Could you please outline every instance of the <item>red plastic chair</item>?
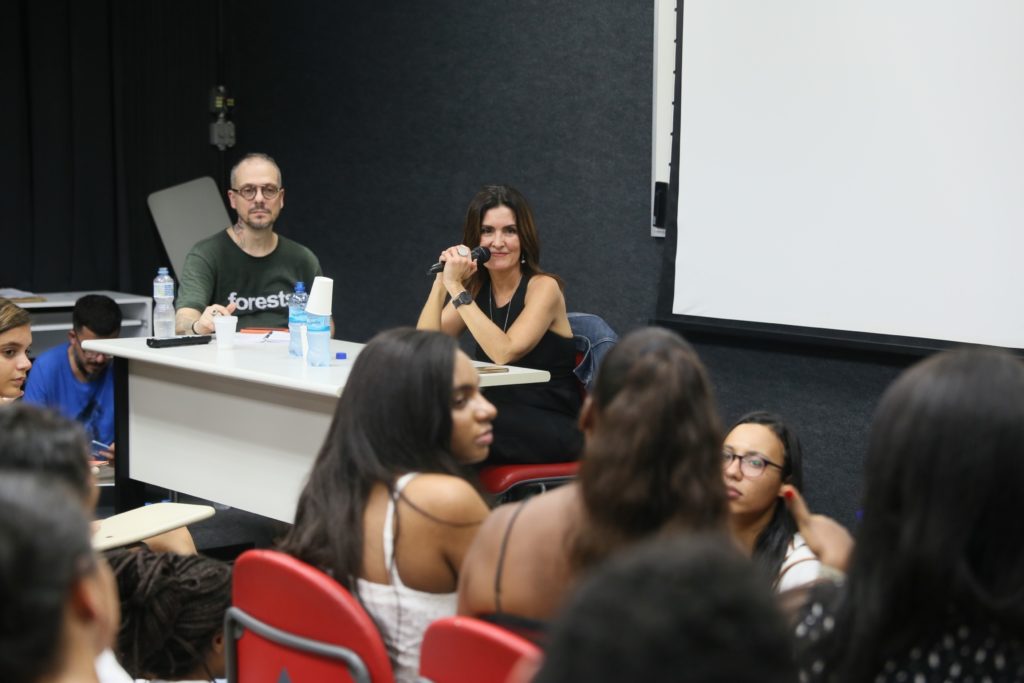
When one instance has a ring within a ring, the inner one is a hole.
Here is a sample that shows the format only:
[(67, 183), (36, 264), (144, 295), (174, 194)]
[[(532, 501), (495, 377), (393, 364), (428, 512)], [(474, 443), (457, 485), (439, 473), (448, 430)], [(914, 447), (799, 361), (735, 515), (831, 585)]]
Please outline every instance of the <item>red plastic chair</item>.
[(250, 550), (238, 557), (234, 569), (231, 607), (225, 616), (227, 679), (230, 683), (299, 683), (329, 681), (354, 681), (358, 683), (395, 683), (384, 643), (372, 620), (353, 595), (326, 574), (286, 554), (265, 550)]
[(538, 493), (568, 482), (578, 475), (579, 461), (563, 463), (485, 466), (480, 469), (479, 478), (484, 489), (496, 497), (500, 503), (520, 499), (524, 490), (532, 490)]
[[(540, 493), (568, 482), (577, 477), (579, 466), (577, 461), (560, 463), (486, 466), (481, 467), (479, 474), (481, 484), (485, 490), (494, 496), (499, 504), (519, 500), (535, 493)], [(585, 401), (587, 394), (585, 387), (579, 382), (580, 397)], [(577, 351), (576, 358), (577, 366), (582, 360), (582, 353)]]
[(421, 648), (420, 665), (420, 682), (426, 683), (500, 683), (505, 681), (523, 657), (540, 662), (542, 652), (538, 646), (497, 626), (471, 617), (457, 616), (438, 619), (427, 628)]

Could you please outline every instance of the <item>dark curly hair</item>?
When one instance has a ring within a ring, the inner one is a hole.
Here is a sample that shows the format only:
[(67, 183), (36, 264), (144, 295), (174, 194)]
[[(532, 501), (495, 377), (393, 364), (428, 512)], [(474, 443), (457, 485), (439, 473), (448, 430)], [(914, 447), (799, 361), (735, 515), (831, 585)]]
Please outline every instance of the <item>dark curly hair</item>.
[(134, 678), (180, 679), (203, 670), (210, 679), (215, 678), (206, 665), (214, 638), (222, 630), (224, 615), (231, 602), (231, 569), (225, 563), (199, 555), (182, 555), (155, 552), (144, 549), (117, 549), (106, 555), (117, 581), (121, 604), (122, 621), (117, 640), (116, 653), (123, 667)]

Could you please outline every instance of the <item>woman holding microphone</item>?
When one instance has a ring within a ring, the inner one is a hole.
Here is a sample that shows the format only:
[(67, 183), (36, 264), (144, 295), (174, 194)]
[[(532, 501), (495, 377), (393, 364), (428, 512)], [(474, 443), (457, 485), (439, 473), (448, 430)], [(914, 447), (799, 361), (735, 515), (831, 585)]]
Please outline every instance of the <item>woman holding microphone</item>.
[[(582, 400), (575, 374), (575, 347), (567, 313), (561, 279), (539, 268), (539, 242), (532, 212), (524, 197), (512, 187), (501, 185), (484, 186), (472, 199), (465, 219), (462, 244), (451, 246), (439, 255), (445, 267), (436, 277), (417, 324), (418, 329), (439, 330), (456, 338), (468, 329), (476, 344), (475, 359), (502, 365), (512, 364), (547, 371), (552, 375), (549, 383), (488, 388), (487, 397), (499, 410), (494, 425), (495, 438), (487, 464), (509, 464), (575, 461), (582, 449), (582, 436), (576, 424)], [(491, 257), (474, 260), (471, 250), (479, 246), (488, 248)]]

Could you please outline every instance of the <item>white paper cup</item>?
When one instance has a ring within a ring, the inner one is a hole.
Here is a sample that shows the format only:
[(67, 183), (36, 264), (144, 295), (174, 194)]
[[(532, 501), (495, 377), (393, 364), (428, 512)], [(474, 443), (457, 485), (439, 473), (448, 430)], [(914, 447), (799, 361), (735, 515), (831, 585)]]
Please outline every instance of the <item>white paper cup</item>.
[(216, 337), (218, 348), (224, 349), (233, 348), (235, 344), (235, 340), (238, 318), (235, 316), (215, 316), (214, 321)]
[(306, 308), (307, 313), (330, 316), (332, 312), (333, 279), (317, 275), (310, 290)]

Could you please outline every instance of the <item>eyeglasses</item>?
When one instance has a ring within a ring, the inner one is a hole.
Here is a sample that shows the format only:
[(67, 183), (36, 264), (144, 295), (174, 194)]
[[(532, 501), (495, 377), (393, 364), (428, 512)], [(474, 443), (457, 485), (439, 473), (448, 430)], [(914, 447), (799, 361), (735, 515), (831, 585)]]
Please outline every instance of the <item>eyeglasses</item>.
[(273, 200), (283, 189), (271, 184), (260, 186), (246, 185), (239, 189), (231, 188), (230, 189), (247, 201), (251, 201), (255, 198), (258, 191), (262, 193), (263, 198), (267, 200)]
[(741, 455), (725, 449), (722, 453), (722, 463), (723, 469), (727, 469), (731, 465), (734, 460), (739, 459), (740, 463), (740, 471), (745, 477), (753, 479), (761, 476), (769, 466), (774, 467), (782, 471), (783, 467), (770, 461), (764, 456), (758, 453), (750, 453)]

